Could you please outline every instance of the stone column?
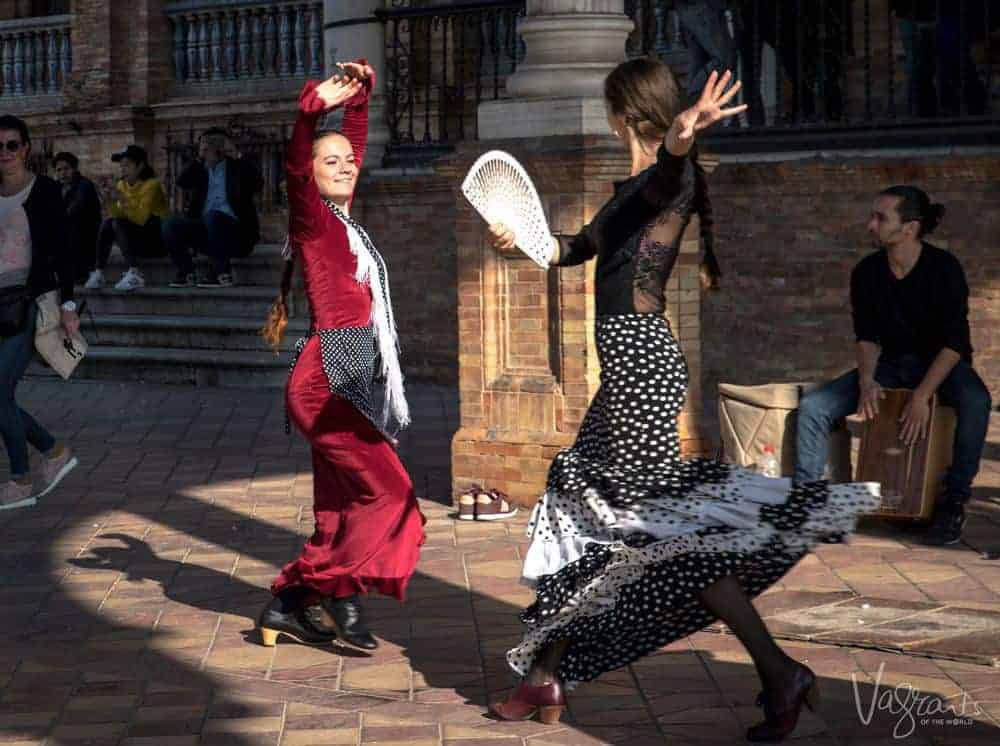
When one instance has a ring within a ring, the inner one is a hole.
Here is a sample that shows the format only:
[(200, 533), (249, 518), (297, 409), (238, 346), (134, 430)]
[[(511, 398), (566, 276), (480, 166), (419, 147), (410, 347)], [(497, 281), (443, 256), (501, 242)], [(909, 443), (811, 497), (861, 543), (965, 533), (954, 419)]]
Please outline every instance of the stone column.
[[(523, 164), (534, 181), (553, 232), (577, 232), (612, 194), (614, 180), (627, 176), (630, 161), (626, 149), (609, 132), (603, 100), (603, 79), (625, 56), (625, 42), (633, 24), (623, 13), (623, 0), (527, 0), (528, 15), (519, 27), (527, 48), (526, 59), (506, 85), (513, 98), (479, 105), (479, 141), (463, 144), (453, 156), (436, 161), (435, 168), (454, 184), (458, 216), (455, 228), (458, 248), (460, 429), (452, 441), (452, 491), (456, 494), (476, 483), (506, 491), (517, 504), (532, 506), (544, 490), (548, 467), (557, 452), (573, 443), (585, 412), (599, 384), (599, 368), (593, 336), (595, 318), (593, 264), (544, 271), (518, 251), (500, 255), (486, 244), (482, 221), (457, 190), (467, 170), (477, 155), (495, 147), (510, 152)], [(688, 455), (705, 450), (697, 435), (697, 404), (700, 398), (700, 345), (697, 224), (693, 220), (668, 288), (668, 318), (687, 356), (692, 375), (689, 406), (680, 419), (682, 446)]]
[(624, 13), (624, 0), (527, 0), (527, 14), (517, 28), (526, 45), (526, 58), (506, 83), (511, 99), (481, 104), (479, 108), (479, 137), (484, 139), (576, 134), (609, 134), (602, 95), (603, 81), (608, 72), (625, 59), (625, 42), (634, 25)]
[(385, 103), (384, 88), (388, 73), (385, 66), (385, 44), (383, 27), (373, 13), (383, 5), (382, 0), (324, 0), (324, 14), (325, 74), (331, 74), (336, 61), (346, 61), (361, 57), (367, 58), (376, 72), (376, 85), (373, 98), (369, 107), (369, 134), (366, 161), (368, 167), (380, 167), (383, 153), (389, 138), (389, 131), (385, 121)]

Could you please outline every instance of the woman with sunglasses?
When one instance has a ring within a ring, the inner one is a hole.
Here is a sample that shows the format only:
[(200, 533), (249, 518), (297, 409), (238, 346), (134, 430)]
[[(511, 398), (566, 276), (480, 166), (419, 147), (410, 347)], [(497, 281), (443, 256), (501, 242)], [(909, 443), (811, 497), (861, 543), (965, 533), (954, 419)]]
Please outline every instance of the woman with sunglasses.
[[(15, 402), (15, 390), (33, 356), (37, 298), (48, 291), (59, 289), (62, 301), (62, 323), (68, 334), (80, 328), (73, 296), (74, 272), (66, 247), (61, 188), (50, 178), (32, 173), (26, 166), (31, 146), (27, 125), (16, 116), (0, 115), (0, 430), (10, 463), (10, 480), (0, 486), (0, 510), (33, 505), (39, 497), (50, 492), (78, 463), (66, 445), (59, 442)], [(42, 454), (42, 483), (34, 488), (31, 477), (28, 448), (29, 443)]]

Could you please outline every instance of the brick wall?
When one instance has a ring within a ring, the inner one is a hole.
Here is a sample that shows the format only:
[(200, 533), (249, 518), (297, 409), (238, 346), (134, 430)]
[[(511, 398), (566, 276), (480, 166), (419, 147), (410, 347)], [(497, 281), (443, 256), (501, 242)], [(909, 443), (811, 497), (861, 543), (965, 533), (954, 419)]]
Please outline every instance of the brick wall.
[(36, 9), (32, 0), (0, 0), (0, 20), (8, 20), (12, 19), (30, 17), (35, 14), (36, 10), (44, 11), (49, 9), (43, 7)]
[(125, 108), (118, 107), (102, 110), (77, 110), (28, 115), (24, 117), (29, 126), (36, 147), (41, 147), (42, 141), (47, 142), (53, 154), (63, 150), (73, 152), (80, 159), (82, 172), (90, 178), (99, 179), (104, 175), (120, 175), (120, 167), (110, 161), (110, 154), (131, 142), (147, 143), (140, 134), (150, 126), (148, 114), (137, 113)]
[(855, 365), (848, 288), (851, 268), (872, 249), (865, 229), (874, 193), (897, 182), (919, 185), (949, 210), (940, 229), (930, 240), (953, 251), (963, 263), (971, 291), (971, 322), (976, 366), (996, 400), (1000, 398), (1000, 155), (910, 158), (822, 159), (781, 163), (721, 164), (710, 182), (718, 229), (718, 252), (724, 274), (722, 291), (704, 296), (702, 307), (702, 349), (704, 369), (704, 410), (710, 435), (716, 433), (717, 383), (723, 381), (744, 384), (829, 378)]
[(162, 0), (138, 0), (133, 5), (135, 12), (127, 40), (123, 47), (141, 50), (141, 54), (133, 59), (128, 88), (128, 102), (132, 104), (151, 103), (163, 100), (173, 79), (171, 52), (172, 46), (169, 22), (164, 12)]
[(458, 307), (456, 242), (455, 233), (456, 205), (452, 183), (436, 174), (425, 171), (409, 174), (393, 171), (366, 171), (361, 180), (353, 213), (370, 232), (388, 266), (405, 374), (409, 377), (428, 379), (447, 385), (458, 385)]
[(112, 3), (99, 0), (76, 0), (73, 6), (74, 20), (71, 32), (71, 40), (73, 52), (73, 72), (64, 87), (64, 95), (68, 108), (82, 110), (103, 108), (112, 105), (112, 83), (115, 60), (121, 58), (121, 53), (116, 51), (112, 42), (112, 18), (128, 13), (112, 13)]
[[(598, 383), (599, 369), (593, 338), (595, 313), (593, 263), (544, 273), (519, 252), (501, 256), (485, 244), (482, 219), (456, 194), (457, 211), (460, 428), (453, 440), (453, 488), (456, 493), (478, 482), (503, 490), (518, 504), (532, 505), (544, 489), (546, 475), (554, 454), (572, 443)], [(469, 144), (434, 166), (456, 188), (476, 156), (495, 145), (514, 154), (532, 176), (553, 231), (575, 232), (594, 215), (612, 193), (612, 182), (628, 174), (627, 153), (610, 137), (548, 137), (527, 141)], [(697, 226), (691, 226), (681, 248), (681, 257), (668, 289), (668, 316), (689, 360), (693, 382), (699, 377), (697, 261)], [(696, 395), (680, 419), (682, 446), (687, 453), (700, 451)]]

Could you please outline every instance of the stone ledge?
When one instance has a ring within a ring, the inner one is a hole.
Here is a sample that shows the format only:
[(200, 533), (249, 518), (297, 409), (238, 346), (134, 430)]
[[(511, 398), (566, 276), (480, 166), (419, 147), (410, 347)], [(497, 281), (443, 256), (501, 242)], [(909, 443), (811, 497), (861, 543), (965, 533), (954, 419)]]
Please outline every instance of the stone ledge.
[(544, 99), (510, 99), (480, 103), (478, 115), (479, 141), (501, 140), (550, 136), (610, 135), (604, 103), (600, 98), (548, 98)]

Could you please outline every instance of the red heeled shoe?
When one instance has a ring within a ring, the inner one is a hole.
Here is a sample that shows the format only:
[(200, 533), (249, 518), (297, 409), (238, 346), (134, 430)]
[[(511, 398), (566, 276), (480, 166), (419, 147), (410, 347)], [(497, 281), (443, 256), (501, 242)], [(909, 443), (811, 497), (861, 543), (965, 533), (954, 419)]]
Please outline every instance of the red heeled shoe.
[(814, 711), (818, 705), (819, 695), (817, 679), (807, 666), (799, 666), (790, 686), (780, 692), (763, 692), (758, 696), (757, 705), (764, 709), (765, 721), (749, 728), (747, 732), (747, 740), (753, 742), (779, 742), (795, 730), (803, 704)]
[(528, 720), (538, 714), (540, 722), (544, 724), (557, 724), (566, 705), (561, 683), (553, 682), (540, 686), (531, 686), (523, 682), (507, 697), (506, 701), (491, 704), (489, 708), (490, 712), (503, 720), (512, 721)]

